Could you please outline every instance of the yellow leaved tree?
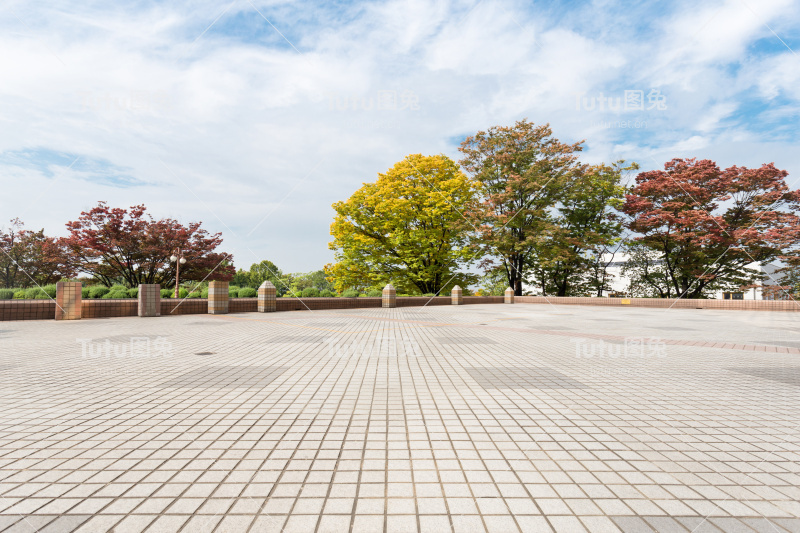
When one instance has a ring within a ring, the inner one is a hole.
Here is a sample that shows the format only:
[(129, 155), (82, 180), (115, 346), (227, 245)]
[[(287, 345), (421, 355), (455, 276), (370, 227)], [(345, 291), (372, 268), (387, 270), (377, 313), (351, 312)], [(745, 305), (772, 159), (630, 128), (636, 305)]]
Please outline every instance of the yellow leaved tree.
[(476, 195), (476, 184), (461, 172), (455, 162), (443, 155), (429, 156), (414, 153), (396, 164), (373, 183), (366, 183), (346, 201), (332, 204), (337, 214), (330, 230), (334, 240), (328, 245), (335, 251), (336, 263), (325, 268), (330, 278), (339, 292), (349, 288), (361, 290), (393, 283), (399, 292), (438, 293), (458, 284), (463, 287), (475, 281), (476, 276), (461, 272), (474, 258), (474, 251), (469, 245), (471, 227), (460, 214), (473, 208)]

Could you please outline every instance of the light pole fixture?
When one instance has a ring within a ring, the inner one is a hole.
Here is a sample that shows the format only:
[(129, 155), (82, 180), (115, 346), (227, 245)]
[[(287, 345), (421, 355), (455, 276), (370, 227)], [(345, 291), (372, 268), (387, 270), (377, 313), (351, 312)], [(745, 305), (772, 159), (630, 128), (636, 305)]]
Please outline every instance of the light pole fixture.
[(177, 249), (177, 254), (173, 254), (170, 258), (170, 261), (176, 263), (176, 271), (175, 290), (174, 297), (175, 299), (179, 298), (179, 281), (180, 265), (186, 263), (186, 259), (183, 257), (182, 252), (180, 248)]

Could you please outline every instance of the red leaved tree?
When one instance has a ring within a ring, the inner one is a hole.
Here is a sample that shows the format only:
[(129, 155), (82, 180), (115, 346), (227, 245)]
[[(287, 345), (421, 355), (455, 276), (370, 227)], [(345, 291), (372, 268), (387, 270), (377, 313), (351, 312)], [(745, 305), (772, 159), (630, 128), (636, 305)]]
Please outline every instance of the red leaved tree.
[(701, 297), (710, 290), (745, 285), (753, 280), (745, 271), (744, 266), (753, 262), (768, 262), (781, 256), (798, 241), (798, 218), (794, 211), (800, 206), (800, 191), (791, 191), (784, 181), (788, 173), (769, 163), (753, 169), (735, 166), (722, 170), (711, 160), (675, 159), (665, 164), (665, 169), (639, 173), (622, 210), (633, 218), (627, 225), (631, 231), (641, 234), (635, 240), (637, 246), (644, 246), (665, 274), (658, 280), (641, 279), (636, 282), (651, 285), (653, 292), (665, 296)]
[(9, 287), (28, 287), (36, 284), (43, 285), (54, 283), (63, 278), (71, 278), (75, 273), (65, 248), (61, 240), (44, 235), (44, 230), (34, 231), (25, 229), (24, 224), (20, 219), (16, 218), (11, 220), (10, 226), (7, 231), (0, 229), (0, 286)]
[(235, 272), (231, 262), (232, 255), (214, 252), (222, 243), (221, 233), (211, 234), (201, 228), (201, 223), (191, 223), (185, 226), (171, 218), (155, 219), (147, 213), (144, 205), (133, 206), (129, 209), (109, 207), (105, 202), (99, 202), (96, 207), (87, 212), (82, 212), (78, 220), (65, 224), (71, 233), (64, 241), (71, 253), (77, 269), (94, 277), (107, 286), (119, 281), (134, 287), (141, 283), (160, 283), (164, 288), (175, 283), (175, 269), (169, 258), (179, 247), (187, 261), (181, 268), (181, 279), (229, 281)]

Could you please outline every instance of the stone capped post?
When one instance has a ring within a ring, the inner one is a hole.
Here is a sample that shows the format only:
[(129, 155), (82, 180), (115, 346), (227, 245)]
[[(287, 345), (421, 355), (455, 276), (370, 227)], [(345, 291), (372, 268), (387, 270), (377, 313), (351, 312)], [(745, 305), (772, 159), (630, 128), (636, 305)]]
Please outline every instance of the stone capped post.
[(382, 292), (382, 308), (396, 308), (396, 291), (394, 287), (389, 283), (384, 288)]
[(273, 283), (266, 279), (258, 288), (258, 312), (276, 312), (276, 288)]
[(208, 314), (227, 314), (229, 307), (229, 286), (228, 282), (222, 281), (212, 281), (209, 283), (208, 302)]
[(513, 304), (514, 302), (514, 290), (510, 287), (505, 290), (504, 297), (504, 303), (509, 304)]
[(160, 288), (160, 284), (140, 284), (138, 291), (138, 317), (155, 317), (160, 316), (160, 303), (161, 299)]
[(451, 305), (463, 305), (463, 292), (459, 285), (453, 287), (451, 294)]
[(81, 319), (82, 315), (82, 284), (79, 282), (57, 282), (56, 287), (56, 301), (55, 320), (70, 320)]

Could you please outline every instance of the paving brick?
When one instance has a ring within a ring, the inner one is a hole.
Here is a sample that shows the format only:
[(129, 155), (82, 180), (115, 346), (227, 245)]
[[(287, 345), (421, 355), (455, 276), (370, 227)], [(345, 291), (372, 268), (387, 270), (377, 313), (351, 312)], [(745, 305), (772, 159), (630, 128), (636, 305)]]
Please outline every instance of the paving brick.
[[(0, 328), (0, 527), (8, 531), (221, 531), (543, 531), (800, 531), (798, 496), (800, 393), (797, 353), (748, 349), (790, 343), (796, 327), (792, 313), (681, 309), (616, 308), (534, 305), (462, 305), (452, 305), (449, 297), (425, 307), (380, 307), (344, 309), (266, 313), (248, 312), (142, 320), (132, 316), (58, 324), (53, 321), (7, 323)], [(169, 344), (170, 349), (145, 354), (129, 349), (133, 338)]]

